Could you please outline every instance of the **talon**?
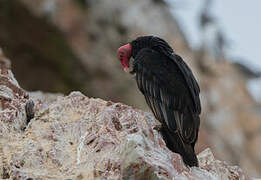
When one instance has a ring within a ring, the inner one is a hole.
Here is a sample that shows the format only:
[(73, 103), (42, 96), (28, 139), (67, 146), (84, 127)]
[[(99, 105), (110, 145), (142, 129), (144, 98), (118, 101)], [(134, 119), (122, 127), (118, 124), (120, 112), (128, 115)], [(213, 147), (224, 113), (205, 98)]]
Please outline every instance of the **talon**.
[(153, 127), (153, 130), (161, 131), (160, 130), (162, 126), (160, 125), (156, 125)]

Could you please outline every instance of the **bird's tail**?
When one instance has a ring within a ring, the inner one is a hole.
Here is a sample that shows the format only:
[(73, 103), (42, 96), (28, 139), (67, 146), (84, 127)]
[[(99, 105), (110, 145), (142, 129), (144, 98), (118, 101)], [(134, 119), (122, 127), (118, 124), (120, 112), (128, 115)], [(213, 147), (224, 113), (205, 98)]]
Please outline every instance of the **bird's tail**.
[(181, 138), (178, 134), (178, 132), (174, 132), (170, 130), (169, 129), (166, 125), (162, 125), (161, 132), (162, 135), (167, 147), (172, 151), (181, 155), (183, 160), (185, 164), (191, 167), (194, 166), (198, 166), (198, 160), (196, 155), (194, 151), (194, 145), (190, 144), (186, 144)]

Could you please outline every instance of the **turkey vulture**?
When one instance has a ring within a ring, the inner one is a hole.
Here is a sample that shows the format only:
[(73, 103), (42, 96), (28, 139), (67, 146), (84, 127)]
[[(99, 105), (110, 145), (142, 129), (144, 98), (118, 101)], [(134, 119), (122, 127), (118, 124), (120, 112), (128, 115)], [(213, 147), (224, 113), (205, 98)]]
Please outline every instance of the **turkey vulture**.
[(201, 108), (199, 96), (200, 90), (197, 82), (188, 66), (179, 55), (175, 54), (173, 50), (166, 41), (158, 37), (152, 36), (143, 36), (138, 38), (130, 43), (123, 46), (118, 49), (118, 56), (125, 71), (129, 73), (129, 61), (132, 56), (134, 58), (132, 74), (136, 74), (136, 81), (139, 89), (145, 97), (147, 103), (157, 120), (161, 121), (161, 127), (160, 131), (167, 146), (170, 150), (181, 155), (185, 164), (189, 166), (198, 166), (198, 161), (194, 149), (195, 144), (197, 140), (200, 122), (199, 114), (201, 113)]

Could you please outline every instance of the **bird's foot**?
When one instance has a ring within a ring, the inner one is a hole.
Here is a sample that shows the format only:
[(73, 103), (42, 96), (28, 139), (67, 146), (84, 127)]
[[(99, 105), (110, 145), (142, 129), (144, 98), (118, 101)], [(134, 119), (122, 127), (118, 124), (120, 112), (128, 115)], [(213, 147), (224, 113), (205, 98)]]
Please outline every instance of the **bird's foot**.
[(155, 130), (159, 132), (160, 132), (162, 126), (160, 125), (155, 125), (153, 128), (153, 130)]

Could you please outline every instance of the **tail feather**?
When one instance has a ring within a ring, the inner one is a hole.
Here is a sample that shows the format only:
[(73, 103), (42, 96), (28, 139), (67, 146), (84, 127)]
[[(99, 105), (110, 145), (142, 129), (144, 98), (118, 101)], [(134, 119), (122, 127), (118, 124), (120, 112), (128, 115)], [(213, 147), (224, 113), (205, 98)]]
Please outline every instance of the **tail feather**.
[(165, 125), (162, 125), (161, 132), (162, 135), (167, 147), (172, 151), (181, 155), (183, 160), (185, 164), (191, 167), (194, 166), (198, 166), (198, 160), (194, 150), (194, 144), (186, 144), (178, 134), (178, 132), (174, 132), (168, 129), (169, 128)]

